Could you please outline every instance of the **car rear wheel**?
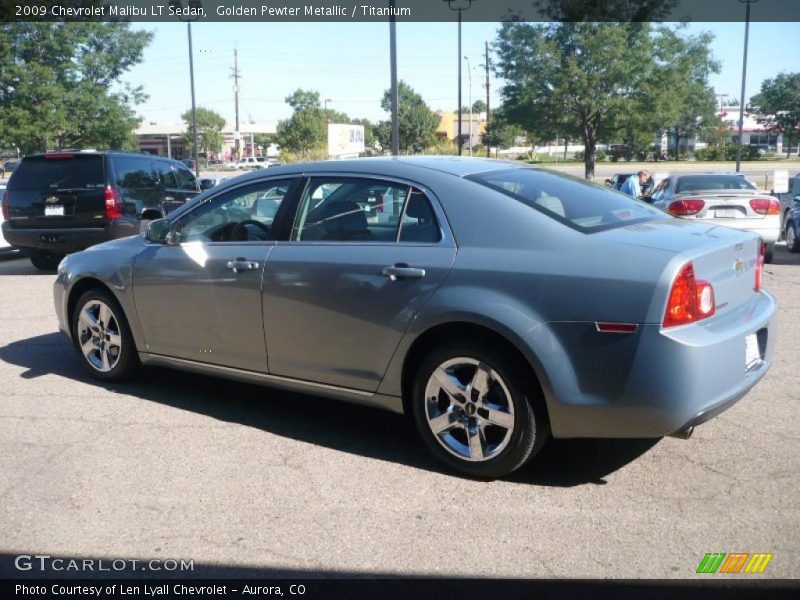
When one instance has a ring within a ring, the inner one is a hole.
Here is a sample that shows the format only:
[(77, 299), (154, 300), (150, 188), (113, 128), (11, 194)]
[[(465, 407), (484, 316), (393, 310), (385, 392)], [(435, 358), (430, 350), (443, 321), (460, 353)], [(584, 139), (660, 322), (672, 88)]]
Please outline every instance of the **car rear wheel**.
[(29, 258), (34, 267), (41, 271), (52, 272), (56, 270), (60, 262), (63, 258), (64, 254), (58, 254), (40, 250), (32, 249), (29, 252)]
[(446, 344), (431, 352), (422, 362), (416, 375), (412, 401), (415, 421), (423, 440), (436, 457), (452, 468), (473, 477), (490, 479), (504, 476), (522, 466), (540, 450), (549, 435), (547, 415), (541, 393), (529, 370), (511, 353), (482, 342), (465, 341)]
[(787, 248), (790, 252), (795, 253), (800, 252), (800, 243), (798, 240), (793, 222), (789, 221), (786, 225), (785, 232), (785, 236)]
[(767, 244), (765, 249), (764, 260), (765, 264), (770, 264), (773, 262), (774, 248), (774, 243), (772, 244)]
[(72, 318), (73, 338), (85, 368), (93, 377), (105, 381), (119, 381), (130, 377), (139, 366), (138, 354), (124, 313), (115, 298), (107, 291), (100, 289), (92, 289), (83, 294), (76, 303)]

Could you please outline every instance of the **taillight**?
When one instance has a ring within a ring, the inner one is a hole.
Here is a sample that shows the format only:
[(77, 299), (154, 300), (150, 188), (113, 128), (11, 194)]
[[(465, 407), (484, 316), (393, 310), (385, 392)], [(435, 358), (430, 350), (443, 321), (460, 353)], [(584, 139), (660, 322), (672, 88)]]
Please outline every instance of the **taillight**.
[(114, 220), (122, 218), (122, 199), (117, 189), (113, 187), (107, 186), (104, 193), (105, 207), (105, 215), (108, 220)]
[(696, 279), (692, 263), (688, 262), (680, 271), (671, 288), (663, 322), (663, 328), (688, 324), (712, 316), (715, 312), (715, 300), (713, 287), (708, 281)]
[(8, 189), (5, 189), (2, 198), (2, 215), (4, 220), (10, 220), (9, 197), (9, 193)]
[(690, 198), (686, 199), (682, 199), (674, 201), (668, 206), (668, 212), (675, 216), (685, 216), (694, 215), (700, 212), (704, 208), (705, 202), (701, 199)]
[(766, 244), (762, 239), (759, 244), (759, 251), (756, 263), (755, 271), (755, 275), (754, 292), (760, 292), (762, 285), (762, 276), (763, 268), (765, 261)]
[(749, 203), (752, 209), (755, 212), (762, 215), (776, 215), (780, 214), (780, 204), (776, 198), (754, 198), (749, 201)]

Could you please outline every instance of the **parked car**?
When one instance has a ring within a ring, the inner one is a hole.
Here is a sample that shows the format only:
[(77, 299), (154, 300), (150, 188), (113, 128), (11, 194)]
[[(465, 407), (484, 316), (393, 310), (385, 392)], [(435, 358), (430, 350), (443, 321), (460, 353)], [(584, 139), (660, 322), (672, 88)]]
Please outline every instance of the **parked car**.
[[(14, 250), (10, 243), (6, 240), (2, 233), (2, 224), (4, 220), (5, 210), (0, 213), (0, 253), (5, 253)], [(6, 188), (6, 184), (0, 181), (0, 198), (3, 198), (5, 193)]]
[(269, 167), (269, 163), (268, 165), (262, 157), (242, 157), (236, 164), (236, 169), (260, 169)]
[(780, 205), (778, 199), (764, 192), (760, 192), (753, 183), (740, 174), (733, 173), (671, 175), (663, 180), (651, 194), (650, 200), (657, 208), (683, 219), (700, 220), (704, 223), (724, 226), (757, 233), (766, 244), (765, 262), (772, 263), (774, 244), (778, 241), (781, 231)]
[(781, 222), (781, 232), (785, 231), (785, 227), (789, 213), (793, 208), (793, 201), (795, 197), (800, 196), (800, 173), (796, 173), (793, 177), (789, 178), (789, 192), (777, 193), (772, 192), (772, 194), (778, 198), (780, 202)]
[(55, 152), (24, 157), (10, 179), (3, 203), (4, 222), (2, 228), (4, 237), (13, 245), (28, 250), (31, 261), (40, 270), (54, 270), (64, 255), (111, 239), (137, 234), (151, 220), (161, 218), (199, 193), (195, 177), (187, 167), (178, 161), (146, 155), (117, 152)]
[(792, 208), (788, 211), (784, 228), (787, 249), (792, 253), (796, 253), (800, 252), (800, 193), (794, 197), (792, 204)]
[[(425, 444), (444, 464), (475, 477), (501, 477), (533, 458), (548, 438), (689, 436), (693, 427), (729, 408), (761, 379), (771, 365), (776, 341), (775, 300), (761, 288), (763, 243), (753, 233), (675, 219), (649, 205), (568, 175), (487, 160), (416, 156), (307, 163), (271, 168), (230, 180), (147, 227), (145, 235), (110, 242), (67, 257), (60, 265), (53, 293), (60, 329), (70, 337), (87, 372), (104, 382), (133, 377), (139, 363), (156, 364), (346, 399), (411, 415)], [(399, 220), (370, 222), (364, 210), (371, 188), (402, 201)], [(278, 210), (260, 209), (260, 201), (276, 200)]]

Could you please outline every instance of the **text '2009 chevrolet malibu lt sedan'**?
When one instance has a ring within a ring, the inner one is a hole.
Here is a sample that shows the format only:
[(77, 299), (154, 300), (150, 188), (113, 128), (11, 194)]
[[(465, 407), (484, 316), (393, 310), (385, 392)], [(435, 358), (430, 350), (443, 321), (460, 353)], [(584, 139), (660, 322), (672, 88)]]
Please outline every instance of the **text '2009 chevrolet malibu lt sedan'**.
[(140, 364), (156, 364), (323, 394), (411, 414), (429, 450), (451, 467), (476, 477), (502, 477), (534, 457), (548, 438), (686, 436), (694, 426), (727, 409), (761, 379), (770, 366), (775, 342), (775, 300), (760, 287), (764, 244), (752, 233), (677, 219), (610, 189), (556, 173), (488, 160), (422, 157), (321, 162), (279, 167), (237, 178), (204, 193), (163, 219), (151, 222), (143, 235), (101, 244), (67, 257), (59, 267), (54, 290), (60, 328), (71, 337), (88, 371), (101, 380), (129, 378)]

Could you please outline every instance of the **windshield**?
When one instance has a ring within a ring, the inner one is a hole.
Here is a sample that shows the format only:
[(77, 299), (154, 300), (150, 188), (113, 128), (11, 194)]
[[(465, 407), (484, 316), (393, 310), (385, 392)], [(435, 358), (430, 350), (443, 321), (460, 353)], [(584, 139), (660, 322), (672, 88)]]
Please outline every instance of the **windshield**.
[(679, 193), (683, 192), (717, 190), (754, 190), (757, 188), (741, 175), (731, 175), (722, 174), (718, 175), (705, 175), (683, 176), (678, 179), (675, 192)]
[(537, 169), (519, 168), (470, 175), (466, 178), (521, 201), (552, 218), (575, 229), (588, 233), (609, 229), (630, 224), (668, 217), (662, 212), (643, 203), (611, 189), (561, 174)]

